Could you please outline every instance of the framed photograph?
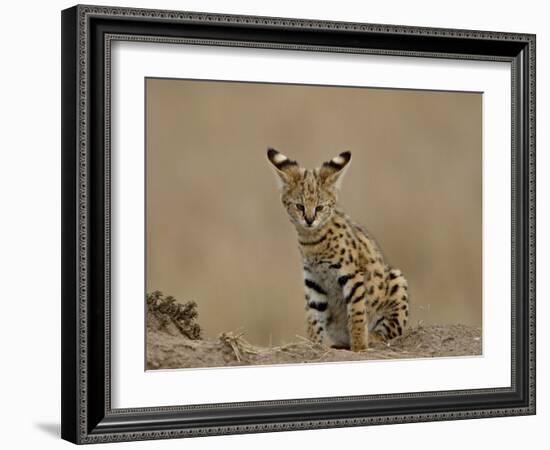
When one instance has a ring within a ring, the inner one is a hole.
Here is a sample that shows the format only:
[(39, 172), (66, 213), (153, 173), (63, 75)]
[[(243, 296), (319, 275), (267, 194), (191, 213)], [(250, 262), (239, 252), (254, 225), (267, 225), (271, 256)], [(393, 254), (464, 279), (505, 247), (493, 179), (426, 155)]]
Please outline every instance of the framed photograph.
[(75, 5), (62, 13), (62, 437), (76, 444), (535, 414), (535, 35), (524, 34)]

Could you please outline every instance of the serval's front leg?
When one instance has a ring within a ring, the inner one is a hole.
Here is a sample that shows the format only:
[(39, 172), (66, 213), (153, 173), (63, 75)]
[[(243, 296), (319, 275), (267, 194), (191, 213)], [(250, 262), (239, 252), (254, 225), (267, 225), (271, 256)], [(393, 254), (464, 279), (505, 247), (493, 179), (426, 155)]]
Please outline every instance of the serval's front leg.
[(304, 272), (305, 293), (306, 325), (308, 337), (311, 340), (329, 346), (331, 345), (326, 331), (327, 329), (328, 300), (326, 291), (314, 275), (308, 272)]
[(379, 264), (367, 268), (364, 276), (366, 291), (366, 298), (367, 314), (369, 321), (369, 332), (373, 342), (385, 342), (386, 336), (380, 332), (380, 318), (384, 316), (379, 312), (386, 301), (386, 292), (387, 288), (386, 275), (386, 269), (383, 265)]
[(367, 315), (365, 300), (366, 291), (364, 281), (364, 275), (362, 271), (352, 266), (347, 266), (340, 271), (338, 281), (343, 290), (343, 297), (347, 310), (347, 317), (348, 329), (350, 337), (350, 347), (352, 351), (357, 352), (364, 351), (368, 348)]

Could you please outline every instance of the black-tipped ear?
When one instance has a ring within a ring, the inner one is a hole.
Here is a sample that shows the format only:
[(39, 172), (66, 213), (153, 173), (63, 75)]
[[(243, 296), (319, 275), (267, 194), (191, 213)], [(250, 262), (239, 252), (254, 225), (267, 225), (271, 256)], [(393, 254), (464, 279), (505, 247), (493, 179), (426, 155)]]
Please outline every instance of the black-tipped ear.
[(346, 168), (351, 160), (351, 152), (347, 151), (341, 153), (337, 156), (331, 159), (330, 161), (324, 162), (319, 170), (319, 175), (323, 181), (327, 185), (332, 185), (337, 188), (339, 188), (344, 173)]
[(291, 160), (287, 157), (273, 148), (269, 148), (267, 152), (267, 156), (270, 161), (278, 170), (283, 171), (292, 167), (298, 167), (298, 162)]
[(292, 176), (298, 172), (299, 167), (297, 162), (290, 159), (284, 155), (273, 148), (269, 148), (267, 151), (267, 155), (268, 159), (274, 167), (277, 174), (282, 182), (286, 184), (291, 180)]

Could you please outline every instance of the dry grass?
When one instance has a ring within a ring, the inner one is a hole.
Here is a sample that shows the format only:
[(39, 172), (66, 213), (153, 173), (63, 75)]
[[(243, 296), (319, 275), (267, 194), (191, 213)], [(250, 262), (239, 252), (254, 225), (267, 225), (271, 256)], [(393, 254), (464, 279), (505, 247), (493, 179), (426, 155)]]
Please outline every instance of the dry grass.
[(153, 329), (173, 335), (182, 336), (190, 340), (201, 339), (202, 331), (200, 325), (195, 321), (198, 315), (196, 302), (190, 301), (183, 304), (177, 302), (175, 298), (171, 296), (165, 296), (159, 291), (155, 291), (147, 295), (146, 301), (147, 305), (147, 325), (148, 329)]

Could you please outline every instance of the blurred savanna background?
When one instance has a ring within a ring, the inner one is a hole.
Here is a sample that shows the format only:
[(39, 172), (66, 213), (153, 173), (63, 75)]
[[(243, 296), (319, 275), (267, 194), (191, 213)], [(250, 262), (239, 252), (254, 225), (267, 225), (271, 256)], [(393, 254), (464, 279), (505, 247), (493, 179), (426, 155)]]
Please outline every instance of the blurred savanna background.
[(199, 322), (205, 335), (213, 337), (228, 330), (243, 331), (248, 341), (261, 346), (280, 345), (305, 335), (303, 285), (300, 258), (294, 229), (282, 207), (274, 174), (266, 158), (266, 147), (273, 147), (311, 169), (346, 149), (352, 152), (352, 161), (342, 185), (340, 204), (353, 219), (365, 226), (377, 240), (389, 263), (401, 269), (408, 278), (411, 298), (411, 324), (460, 324), (481, 327), (482, 315), (482, 95), (478, 93), (447, 92), (163, 79), (146, 79), (147, 236), (147, 292), (159, 290), (183, 302), (194, 300), (198, 304)]

